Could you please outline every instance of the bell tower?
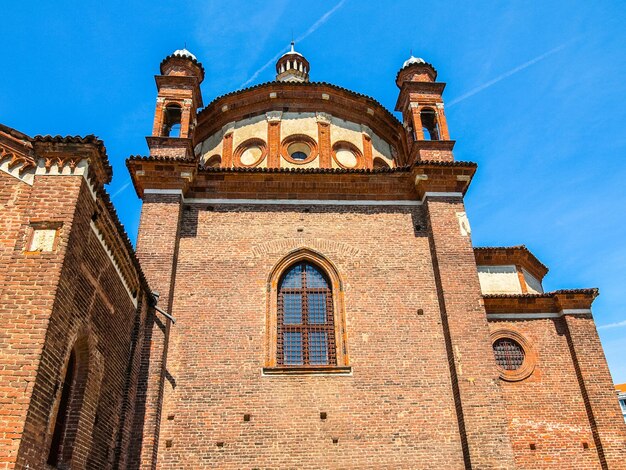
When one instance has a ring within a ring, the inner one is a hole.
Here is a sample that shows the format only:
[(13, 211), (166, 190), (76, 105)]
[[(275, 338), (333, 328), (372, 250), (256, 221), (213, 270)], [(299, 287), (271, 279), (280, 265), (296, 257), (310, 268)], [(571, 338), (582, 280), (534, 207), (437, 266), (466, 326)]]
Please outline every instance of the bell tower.
[(181, 49), (166, 57), (160, 64), (161, 75), (155, 76), (158, 93), (152, 135), (146, 138), (151, 155), (155, 155), (181, 158), (193, 156), (192, 141), (193, 131), (195, 126), (197, 109), (203, 106), (200, 85), (204, 78), (204, 68), (192, 53), (185, 49)]
[(404, 63), (396, 78), (396, 84), (401, 90), (394, 110), (402, 112), (411, 161), (429, 160), (446, 161), (453, 161), (452, 149), (455, 143), (450, 138), (444, 111), (442, 95), (446, 83), (436, 82), (437, 73), (434, 67), (422, 59), (411, 55)]

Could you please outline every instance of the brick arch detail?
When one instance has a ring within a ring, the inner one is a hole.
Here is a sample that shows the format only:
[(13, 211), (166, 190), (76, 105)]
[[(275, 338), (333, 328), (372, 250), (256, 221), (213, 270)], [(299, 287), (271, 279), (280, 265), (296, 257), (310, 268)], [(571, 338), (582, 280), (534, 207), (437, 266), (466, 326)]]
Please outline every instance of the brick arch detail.
[(357, 258), (362, 256), (362, 251), (356, 247), (346, 243), (334, 240), (314, 238), (289, 238), (287, 239), (281, 239), (271, 240), (255, 245), (252, 249), (253, 256), (258, 257), (267, 254), (283, 254), (288, 250), (290, 251), (305, 247), (321, 252), (332, 252), (344, 257), (350, 258)]
[(278, 291), (278, 283), (284, 273), (293, 265), (300, 262), (310, 262), (320, 267), (330, 280), (332, 290), (337, 362), (337, 366), (349, 366), (349, 360), (347, 345), (344, 294), (344, 284), (337, 268), (328, 258), (319, 252), (308, 248), (300, 248), (290, 252), (281, 258), (270, 271), (267, 282), (266, 342), (266, 348), (265, 367), (276, 367), (276, 359)]
[[(72, 467), (82, 468), (86, 463), (90, 450), (91, 440), (99, 399), (101, 383), (104, 371), (103, 357), (97, 347), (97, 339), (88, 326), (83, 324), (75, 328), (70, 335), (64, 355), (63, 367), (60, 371), (59, 380), (65, 376), (71, 353), (75, 352), (75, 375), (72, 395), (68, 407), (69, 420), (60, 450), (63, 463)], [(60, 403), (62, 387), (59, 387), (50, 411), (46, 436), (46, 449), (49, 449)]]

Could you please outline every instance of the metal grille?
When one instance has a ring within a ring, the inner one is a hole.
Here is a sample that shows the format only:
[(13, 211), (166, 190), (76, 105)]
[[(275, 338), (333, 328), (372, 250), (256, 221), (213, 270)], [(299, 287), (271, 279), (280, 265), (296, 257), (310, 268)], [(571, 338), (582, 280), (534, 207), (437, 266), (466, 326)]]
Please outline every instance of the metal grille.
[(320, 269), (309, 263), (303, 262), (295, 265), (284, 275), (279, 284), (278, 297), (278, 307), (277, 362), (281, 365), (295, 366), (336, 365), (335, 335), (332, 299), (332, 292), (326, 277)]
[(502, 338), (495, 341), (493, 345), (493, 348), (497, 365), (504, 370), (517, 370), (522, 366), (525, 356), (524, 351), (520, 344), (513, 340), (508, 338)]

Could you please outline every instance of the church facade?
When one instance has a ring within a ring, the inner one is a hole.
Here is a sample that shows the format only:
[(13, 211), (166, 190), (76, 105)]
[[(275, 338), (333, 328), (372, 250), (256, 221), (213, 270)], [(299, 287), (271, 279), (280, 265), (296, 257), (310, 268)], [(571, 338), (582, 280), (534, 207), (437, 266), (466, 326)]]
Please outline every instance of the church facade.
[(257, 469), (275, 468), (626, 469), (626, 430), (591, 312), (597, 289), (543, 290), (542, 281), (548, 270), (526, 247), (474, 247), (463, 200), (478, 166), (455, 160), (442, 98), (444, 88), (433, 66), (414, 56), (396, 74), (398, 118), (373, 99), (332, 84), (309, 82), (310, 64), (293, 46), (276, 64), (276, 80), (220, 96), (204, 107), (201, 95), (204, 67), (188, 50), (178, 50), (160, 63), (154, 124), (146, 156), (131, 156), (126, 162), (135, 190), (143, 203), (136, 249), (132, 247), (103, 187), (112, 179), (104, 144), (95, 137), (30, 137), (6, 126), (0, 126), (0, 194), (1, 214), (0, 313), (5, 323), (0, 335), (0, 468)]

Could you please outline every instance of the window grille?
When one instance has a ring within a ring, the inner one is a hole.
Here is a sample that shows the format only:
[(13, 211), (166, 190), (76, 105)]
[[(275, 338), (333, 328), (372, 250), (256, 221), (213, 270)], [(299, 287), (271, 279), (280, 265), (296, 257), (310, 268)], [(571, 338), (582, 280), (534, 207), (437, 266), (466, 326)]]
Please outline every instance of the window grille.
[(277, 339), (277, 363), (286, 366), (313, 366), (336, 365), (336, 353), (332, 291), (326, 277), (320, 269), (314, 265), (306, 262), (301, 262), (291, 267), (284, 275), (279, 284), (278, 295), (277, 326), (278, 330)]
[(525, 354), (523, 349), (520, 344), (513, 340), (508, 338), (502, 338), (495, 341), (493, 345), (493, 348), (497, 365), (504, 370), (516, 370), (520, 368), (524, 362)]

